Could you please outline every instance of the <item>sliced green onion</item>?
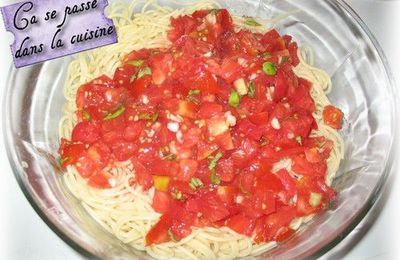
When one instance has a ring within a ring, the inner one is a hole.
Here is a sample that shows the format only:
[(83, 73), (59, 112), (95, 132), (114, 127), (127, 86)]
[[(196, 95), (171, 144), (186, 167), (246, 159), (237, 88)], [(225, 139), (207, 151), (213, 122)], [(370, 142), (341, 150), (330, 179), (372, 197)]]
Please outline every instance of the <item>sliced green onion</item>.
[(168, 233), (169, 237), (171, 240), (171, 241), (175, 242), (179, 242), (178, 241), (175, 237), (171, 229), (168, 229)]
[(255, 95), (255, 85), (254, 81), (250, 81), (248, 91), (248, 96), (250, 97), (254, 97)]
[(115, 112), (108, 114), (106, 117), (105, 116), (103, 120), (106, 121), (114, 119), (122, 115), (125, 111), (126, 110), (124, 106), (120, 106)]
[(276, 65), (272, 62), (267, 62), (263, 63), (262, 71), (263, 70), (265, 74), (272, 76), (276, 75), (277, 71)]
[(137, 67), (141, 66), (144, 62), (144, 60), (134, 60), (126, 62), (126, 64), (132, 65)]
[(91, 116), (89, 112), (85, 111), (83, 111), (82, 116), (84, 120), (89, 121), (91, 120)]
[(310, 194), (309, 203), (312, 207), (316, 207), (320, 205), (322, 199), (322, 195), (320, 193), (316, 193), (312, 192)]
[(211, 169), (211, 173), (210, 177), (211, 183), (215, 185), (218, 185), (222, 182), (221, 181), (220, 177), (216, 175), (216, 172), (214, 168), (212, 171)]
[(251, 18), (247, 18), (244, 23), (245, 24), (251, 26), (260, 26), (262, 25), (255, 20), (256, 19), (249, 17)]
[(140, 69), (138, 73), (137, 78), (139, 79), (144, 76), (147, 75), (151, 75), (152, 73), (152, 72), (151, 68), (147, 67)]
[(233, 91), (232, 91), (229, 98), (228, 102), (232, 107), (237, 108), (239, 106), (240, 102), (240, 97), (238, 93), (239, 92)]
[(190, 188), (194, 190), (195, 190), (200, 187), (204, 185), (203, 184), (201, 180), (197, 178), (193, 177), (193, 179), (192, 177), (189, 183)]
[(215, 157), (211, 159), (208, 167), (210, 170), (214, 169), (216, 167), (218, 160), (224, 155), (220, 152), (219, 152), (214, 156)]

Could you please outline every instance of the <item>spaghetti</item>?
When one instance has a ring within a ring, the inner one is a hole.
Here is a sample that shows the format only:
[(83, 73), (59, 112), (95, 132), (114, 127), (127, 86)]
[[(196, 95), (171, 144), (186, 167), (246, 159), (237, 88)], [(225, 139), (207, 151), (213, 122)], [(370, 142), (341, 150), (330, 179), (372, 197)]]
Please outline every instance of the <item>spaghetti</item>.
[[(160, 214), (154, 211), (151, 204), (155, 192), (154, 187), (145, 192), (139, 185), (131, 186), (131, 180), (135, 178), (135, 171), (133, 165), (130, 161), (116, 163), (112, 166), (105, 169), (111, 176), (112, 187), (107, 189), (97, 189), (89, 186), (86, 181), (73, 166), (68, 166), (67, 170), (62, 179), (64, 184), (73, 195), (81, 201), (82, 205), (93, 218), (105, 229), (116, 236), (120, 240), (136, 249), (145, 251), (150, 255), (159, 259), (232, 259), (240, 257), (259, 255), (276, 246), (276, 242), (256, 244), (253, 237), (248, 237), (237, 233), (226, 227), (217, 228), (211, 227), (198, 228), (194, 227), (190, 235), (177, 242), (169, 242), (147, 246), (145, 242), (145, 236), (151, 228), (160, 218)], [(103, 74), (111, 76), (119, 65), (122, 58), (132, 50), (146, 48), (160, 48), (168, 46), (167, 33), (170, 17), (174, 17), (201, 9), (211, 9), (217, 7), (215, 3), (206, 1), (180, 9), (160, 6), (154, 1), (133, 1), (128, 5), (122, 2), (115, 2), (108, 10), (108, 16), (113, 19), (119, 38), (119, 43), (79, 54), (70, 64), (64, 90), (64, 94), (67, 100), (64, 110), (65, 114), (60, 123), (60, 137), (70, 138), (73, 129), (77, 122), (76, 112), (77, 108), (75, 103), (77, 90), (83, 84)], [(330, 185), (343, 156), (344, 145), (341, 137), (336, 130), (325, 124), (322, 115), (324, 107), (330, 104), (326, 94), (330, 91), (332, 84), (327, 73), (313, 66), (313, 58), (311, 49), (304, 48), (299, 51), (300, 63), (294, 70), (297, 75), (312, 82), (311, 95), (316, 105), (316, 109), (313, 115), (318, 125), (318, 130), (312, 132), (311, 136), (322, 136), (334, 143), (327, 165), (326, 183)], [(291, 170), (291, 160), (287, 159), (275, 164), (274, 171), (281, 169), (287, 169), (290, 174), (297, 174)], [(311, 217), (294, 219), (291, 224), (292, 229), (297, 229), (303, 222), (307, 222)], [(255, 29), (244, 24), (244, 19), (235, 16), (234, 21), (237, 28)], [(133, 12), (139, 8), (141, 12)], [(257, 27), (256, 31), (262, 30)]]

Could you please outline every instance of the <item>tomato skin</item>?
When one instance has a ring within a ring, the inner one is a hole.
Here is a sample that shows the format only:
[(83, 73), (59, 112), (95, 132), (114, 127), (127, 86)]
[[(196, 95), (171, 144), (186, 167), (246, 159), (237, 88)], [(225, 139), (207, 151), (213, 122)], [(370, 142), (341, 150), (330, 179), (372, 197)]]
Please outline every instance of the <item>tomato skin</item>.
[(100, 131), (98, 127), (87, 121), (85, 121), (78, 123), (73, 129), (71, 138), (73, 142), (81, 142), (90, 144), (96, 142), (100, 137)]
[(331, 105), (327, 105), (329, 106), (324, 107), (323, 113), (323, 117), (324, 123), (335, 129), (341, 129), (342, 125), (343, 116), (344, 116), (343, 112), (341, 111), (337, 108)]
[(90, 177), (88, 181), (88, 184), (94, 187), (102, 188), (106, 188), (110, 187), (109, 180), (109, 179), (104, 173), (100, 172)]
[(229, 211), (225, 208), (223, 203), (216, 194), (212, 193), (213, 192), (209, 192), (201, 196), (202, 203), (201, 203), (200, 207), (199, 212), (201, 212), (203, 216), (209, 220), (214, 223), (218, 221), (222, 220), (229, 216)]

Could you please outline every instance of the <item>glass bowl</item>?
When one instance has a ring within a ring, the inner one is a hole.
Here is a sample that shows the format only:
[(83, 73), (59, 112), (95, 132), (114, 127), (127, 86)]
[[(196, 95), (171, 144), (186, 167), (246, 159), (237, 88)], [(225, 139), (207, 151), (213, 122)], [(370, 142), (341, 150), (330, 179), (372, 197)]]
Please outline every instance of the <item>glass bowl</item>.
[[(334, 87), (328, 98), (344, 111), (346, 121), (342, 133), (346, 145), (344, 158), (332, 186), (339, 192), (339, 196), (329, 209), (319, 214), (303, 227), (291, 238), (272, 250), (263, 254), (258, 258), (275, 257), (285, 259), (313, 257), (322, 255), (343, 239), (363, 218), (374, 203), (381, 192), (386, 179), (391, 170), (394, 152), (393, 143), (396, 132), (394, 126), (396, 113), (395, 96), (391, 75), (381, 49), (361, 19), (342, 0), (331, 0), (327, 1), (315, 0), (304, 1), (300, 0), (249, 0), (245, 1), (224, 1), (222, 4), (235, 14), (254, 16), (262, 18), (278, 17), (290, 13), (287, 17), (276, 22), (276, 27), (284, 34), (291, 34), (300, 46), (309, 45), (315, 49), (316, 66), (325, 70), (331, 75)], [(3, 124), (7, 151), (15, 175), (23, 192), (42, 219), (66, 242), (75, 249), (86, 256), (107, 259), (116, 259), (136, 257), (147, 260), (150, 256), (130, 248), (105, 231), (91, 219), (76, 199), (64, 190), (60, 180), (58, 164), (56, 161), (59, 142), (58, 124), (62, 114), (62, 107), (65, 101), (62, 90), (71, 56), (16, 70), (12, 66), (3, 102), (4, 120)], [(159, 1), (164, 4), (179, 5), (174, 1)]]

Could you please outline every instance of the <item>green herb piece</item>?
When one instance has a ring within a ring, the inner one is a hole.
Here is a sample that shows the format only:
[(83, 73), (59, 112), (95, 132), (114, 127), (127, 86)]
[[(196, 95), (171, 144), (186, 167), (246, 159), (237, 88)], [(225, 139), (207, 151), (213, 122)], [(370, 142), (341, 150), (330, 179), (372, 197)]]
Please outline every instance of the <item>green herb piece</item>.
[(209, 13), (209, 14), (216, 15), (216, 14), (218, 11), (218, 9), (211, 9)]
[(148, 120), (152, 122), (153, 123), (155, 123), (157, 121), (159, 114), (159, 112), (157, 112), (152, 114), (148, 113), (143, 113), (139, 114), (139, 120)]
[(216, 173), (215, 169), (212, 169), (211, 172), (210, 179), (212, 184), (217, 185), (218, 185), (222, 182), (221, 181), (220, 177), (216, 175)]
[(128, 82), (132, 83), (136, 78), (136, 75), (134, 74), (130, 77), (130, 81)]
[(249, 26), (260, 26), (262, 25), (255, 20), (256, 19), (249, 17), (251, 18), (247, 18), (244, 23), (245, 24)]
[(137, 78), (139, 79), (144, 76), (147, 75), (151, 75), (152, 73), (152, 72), (151, 68), (147, 67), (140, 69), (138, 73)]
[(300, 136), (296, 136), (295, 139), (301, 146), (302, 144), (302, 137)]
[(262, 71), (263, 70), (265, 74), (272, 76), (276, 75), (277, 71), (276, 65), (272, 62), (267, 62), (263, 63)]
[(163, 160), (174, 161), (177, 159), (177, 155), (172, 153), (170, 153), (161, 158), (163, 159)]
[(171, 192), (171, 194), (174, 199), (179, 200), (183, 200), (183, 196), (182, 192), (175, 190)]
[(190, 97), (193, 96), (199, 95), (201, 92), (199, 89), (193, 89), (189, 90), (188, 96)]
[(137, 67), (141, 66), (144, 62), (144, 60), (134, 60), (126, 62), (126, 64), (132, 65)]
[(59, 162), (61, 166), (67, 161), (71, 158), (69, 157), (63, 157), (65, 158), (61, 158), (60, 157)]
[(216, 167), (218, 160), (224, 155), (220, 152), (219, 152), (214, 156), (215, 157), (211, 159), (208, 167), (210, 170), (214, 169)]
[(179, 242), (178, 241), (175, 237), (171, 229), (168, 229), (168, 233), (169, 237), (171, 240), (171, 241), (175, 242)]
[(204, 185), (203, 184), (201, 180), (197, 178), (193, 177), (193, 179), (192, 177), (189, 183), (190, 188), (194, 190), (195, 190), (200, 187)]
[(122, 115), (125, 111), (126, 110), (124, 106), (120, 106), (115, 112), (108, 114), (106, 117), (105, 116), (103, 120), (106, 121), (114, 119)]
[(87, 121), (90, 121), (91, 120), (91, 116), (89, 112), (85, 111), (83, 111), (82, 114), (83, 119)]
[(238, 93), (239, 92), (233, 91), (231, 93), (228, 101), (229, 105), (235, 108), (237, 108), (239, 106), (240, 102), (240, 97)]
[(287, 56), (283, 56), (281, 60), (281, 64), (282, 63), (289, 61), (289, 57)]
[(254, 97), (255, 95), (255, 85), (254, 81), (250, 81), (248, 89), (248, 96), (250, 97)]

